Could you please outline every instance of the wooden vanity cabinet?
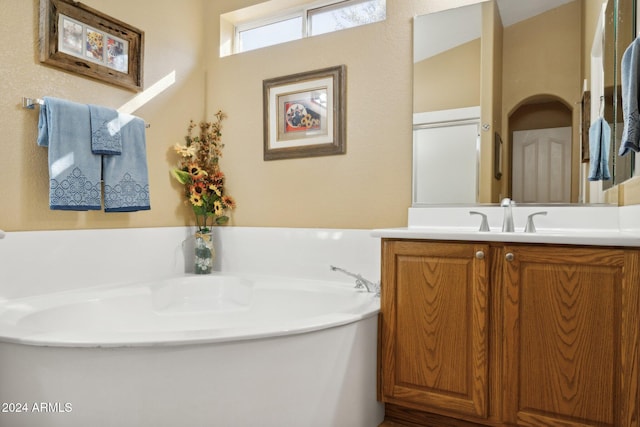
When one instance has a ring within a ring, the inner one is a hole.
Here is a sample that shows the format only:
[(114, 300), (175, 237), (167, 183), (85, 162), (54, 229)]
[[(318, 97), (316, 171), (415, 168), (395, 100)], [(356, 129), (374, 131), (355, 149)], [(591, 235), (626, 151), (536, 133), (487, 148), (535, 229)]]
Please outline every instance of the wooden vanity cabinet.
[(638, 382), (639, 378), (640, 279), (639, 250), (603, 248), (504, 245), (503, 275), (504, 295), (503, 299), (504, 329), (503, 365), (505, 390), (503, 420), (517, 425), (582, 427), (587, 426), (640, 426)]
[(384, 287), (381, 302), (381, 353), (382, 363), (381, 384), (383, 401), (439, 414), (460, 414), (486, 419), (488, 408), (488, 332), (489, 265), (487, 259), (488, 245), (482, 244), (431, 243), (402, 240), (394, 241), (384, 240), (383, 245), (383, 259), (382, 282)]
[(640, 250), (551, 245), (420, 241), (383, 239), (379, 395), (386, 406), (387, 419), (414, 425), (437, 426), (507, 425), (580, 427), (591, 426), (631, 427), (640, 425), (639, 393), (640, 367)]

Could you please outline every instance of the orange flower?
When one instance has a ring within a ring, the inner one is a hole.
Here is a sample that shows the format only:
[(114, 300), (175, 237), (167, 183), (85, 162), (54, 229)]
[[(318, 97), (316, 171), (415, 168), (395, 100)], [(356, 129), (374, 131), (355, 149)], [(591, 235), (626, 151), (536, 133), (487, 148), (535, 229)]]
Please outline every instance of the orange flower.
[(211, 177), (214, 184), (219, 187), (222, 187), (224, 183), (224, 179), (225, 177), (224, 173), (218, 170), (216, 173), (214, 173), (212, 177)]
[(202, 194), (204, 194), (206, 187), (205, 183), (199, 181), (190, 186), (190, 193), (193, 195), (197, 195), (202, 196)]
[(234, 199), (232, 197), (228, 196), (223, 196), (222, 198), (222, 202), (224, 205), (225, 206), (230, 209), (234, 209), (236, 207), (236, 203)]

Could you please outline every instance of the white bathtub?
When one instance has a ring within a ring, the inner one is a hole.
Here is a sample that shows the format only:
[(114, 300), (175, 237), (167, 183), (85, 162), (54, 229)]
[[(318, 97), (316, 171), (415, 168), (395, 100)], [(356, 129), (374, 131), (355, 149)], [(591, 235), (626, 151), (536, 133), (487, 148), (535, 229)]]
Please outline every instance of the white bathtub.
[(0, 426), (218, 426), (224, 427), (245, 426), (316, 426), (375, 427), (382, 418), (382, 406), (376, 402), (376, 349), (378, 298), (356, 290), (350, 284), (298, 279), (217, 274), (210, 276), (183, 276), (155, 282), (95, 288), (5, 301), (0, 306)]

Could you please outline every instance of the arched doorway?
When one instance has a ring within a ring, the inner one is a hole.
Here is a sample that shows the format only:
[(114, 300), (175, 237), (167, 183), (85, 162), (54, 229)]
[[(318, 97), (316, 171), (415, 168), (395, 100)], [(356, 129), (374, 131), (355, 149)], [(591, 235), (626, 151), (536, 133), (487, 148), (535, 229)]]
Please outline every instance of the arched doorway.
[(551, 95), (542, 95), (526, 99), (516, 107), (508, 117), (508, 133), (510, 160), (510, 178), (508, 192), (515, 201), (521, 203), (572, 203), (572, 179), (573, 111), (562, 99)]

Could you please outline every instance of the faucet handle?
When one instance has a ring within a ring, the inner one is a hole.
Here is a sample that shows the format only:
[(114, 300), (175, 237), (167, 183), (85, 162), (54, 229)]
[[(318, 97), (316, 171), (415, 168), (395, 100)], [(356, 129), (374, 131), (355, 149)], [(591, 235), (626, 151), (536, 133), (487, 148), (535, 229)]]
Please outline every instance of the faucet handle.
[(539, 211), (541, 212), (536, 212), (529, 215), (528, 214), (527, 223), (524, 232), (527, 233), (535, 233), (536, 231), (533, 218), (537, 215), (547, 215), (547, 211)]
[(476, 211), (470, 211), (469, 214), (472, 215), (479, 215), (482, 217), (481, 224), (479, 230), (481, 232), (486, 232), (490, 231), (490, 228), (488, 224), (487, 215), (483, 213)]
[(501, 207), (505, 207), (512, 206), (513, 203), (511, 199), (509, 198), (503, 198), (501, 201), (500, 205)]

